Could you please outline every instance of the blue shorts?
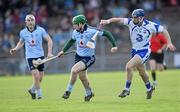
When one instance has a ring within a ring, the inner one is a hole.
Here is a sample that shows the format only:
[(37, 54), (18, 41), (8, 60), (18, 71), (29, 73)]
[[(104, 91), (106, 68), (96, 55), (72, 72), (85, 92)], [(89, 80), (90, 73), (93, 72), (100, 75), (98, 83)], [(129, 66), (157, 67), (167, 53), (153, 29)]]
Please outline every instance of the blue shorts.
[(82, 61), (85, 65), (86, 66), (85, 70), (87, 70), (87, 68), (89, 68), (93, 63), (94, 65), (95, 60), (95, 56), (94, 55), (90, 57), (82, 57), (77, 54), (75, 56), (75, 63), (80, 62), (78, 61)]
[(38, 69), (38, 71), (44, 71), (44, 64), (39, 65), (37, 68), (33, 65), (32, 61), (35, 60), (39, 59), (37, 58), (44, 59), (44, 56), (36, 58), (29, 58), (27, 59), (28, 63), (28, 66), (30, 71), (36, 69)]
[(134, 49), (133, 50), (132, 48), (131, 55), (133, 58), (136, 54), (140, 56), (142, 60), (142, 64), (146, 62), (149, 58), (150, 56), (151, 50), (147, 49), (138, 50)]

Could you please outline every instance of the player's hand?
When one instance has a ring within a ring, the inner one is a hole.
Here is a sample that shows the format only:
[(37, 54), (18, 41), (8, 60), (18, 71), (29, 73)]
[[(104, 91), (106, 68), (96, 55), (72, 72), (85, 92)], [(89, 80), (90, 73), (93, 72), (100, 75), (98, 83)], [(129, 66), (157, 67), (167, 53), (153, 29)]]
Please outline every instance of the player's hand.
[(100, 26), (104, 26), (110, 23), (110, 21), (108, 20), (101, 20), (100, 22)]
[(64, 54), (64, 53), (65, 52), (61, 51), (57, 54), (59, 58), (60, 57)]
[(49, 58), (53, 56), (53, 54), (52, 53), (48, 53), (47, 56), (47, 58)]
[(14, 49), (10, 49), (10, 53), (11, 55), (15, 53), (17, 50), (16, 48), (12, 48)]
[(174, 51), (176, 50), (176, 48), (172, 43), (168, 43), (170, 44), (167, 44), (167, 49), (171, 49), (169, 50)]
[(118, 48), (119, 47), (112, 47), (111, 50), (112, 54), (113, 53), (117, 52)]

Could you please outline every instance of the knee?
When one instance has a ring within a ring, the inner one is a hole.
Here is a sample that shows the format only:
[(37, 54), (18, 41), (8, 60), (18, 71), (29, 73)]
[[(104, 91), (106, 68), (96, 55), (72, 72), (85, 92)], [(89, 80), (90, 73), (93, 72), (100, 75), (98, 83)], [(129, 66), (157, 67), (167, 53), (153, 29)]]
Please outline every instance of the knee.
[(126, 64), (126, 71), (132, 71), (133, 68), (128, 64)]
[(73, 75), (77, 75), (78, 74), (78, 70), (77, 70), (73, 68), (71, 70), (71, 74)]
[(36, 80), (40, 80), (40, 78), (38, 74), (34, 74), (34, 79)]

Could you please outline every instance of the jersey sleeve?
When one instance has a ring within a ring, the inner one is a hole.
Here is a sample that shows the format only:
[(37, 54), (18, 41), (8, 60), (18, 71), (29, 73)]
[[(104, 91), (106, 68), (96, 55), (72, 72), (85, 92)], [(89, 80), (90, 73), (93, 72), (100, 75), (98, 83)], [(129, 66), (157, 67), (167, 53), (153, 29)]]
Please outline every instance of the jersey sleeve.
[(46, 36), (49, 35), (44, 28), (41, 29), (42, 35), (44, 37)]
[(123, 26), (124, 25), (129, 25), (132, 20), (131, 18), (124, 18)]
[(20, 40), (24, 41), (23, 34), (23, 32), (21, 30), (19, 34)]
[(159, 33), (163, 32), (164, 28), (163, 26), (155, 23), (152, 23), (152, 29), (154, 33)]
[(72, 33), (71, 39), (76, 40), (76, 34), (75, 29)]
[(160, 34), (159, 39), (160, 37), (160, 39), (163, 44), (167, 44), (167, 39), (163, 36), (165, 35)]
[(98, 35), (98, 36), (102, 36), (103, 35), (103, 31), (101, 30), (99, 30)]

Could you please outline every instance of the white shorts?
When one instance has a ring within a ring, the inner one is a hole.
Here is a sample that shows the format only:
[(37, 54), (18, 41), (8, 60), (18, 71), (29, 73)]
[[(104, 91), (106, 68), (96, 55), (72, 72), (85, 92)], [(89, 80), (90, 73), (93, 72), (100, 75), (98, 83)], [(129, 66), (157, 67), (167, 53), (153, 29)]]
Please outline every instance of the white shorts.
[(151, 51), (150, 49), (144, 49), (140, 50), (132, 49), (131, 54), (131, 55), (133, 58), (136, 54), (140, 56), (142, 60), (142, 64), (143, 64), (149, 59)]

